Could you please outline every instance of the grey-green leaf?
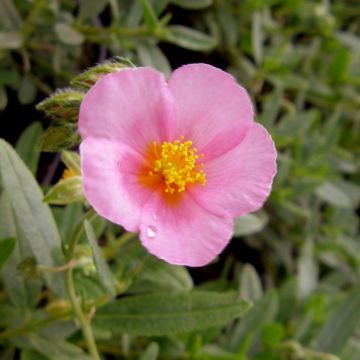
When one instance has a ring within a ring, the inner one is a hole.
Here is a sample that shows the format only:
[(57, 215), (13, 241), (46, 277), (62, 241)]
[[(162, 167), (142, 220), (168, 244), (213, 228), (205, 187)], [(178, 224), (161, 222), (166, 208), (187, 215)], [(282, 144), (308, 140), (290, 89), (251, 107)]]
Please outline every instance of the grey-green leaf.
[(158, 358), (159, 352), (159, 345), (155, 342), (153, 342), (149, 344), (145, 351), (142, 355), (140, 359), (141, 360), (155, 360)]
[(212, 5), (213, 1), (211, 0), (170, 0), (169, 2), (175, 5), (185, 9), (192, 10), (197, 10), (204, 9)]
[(0, 34), (0, 50), (12, 50), (17, 49), (21, 47), (23, 43), (23, 41), (19, 32), (7, 32), (1, 31)]
[(116, 292), (115, 281), (110, 269), (104, 258), (98, 245), (96, 237), (93, 229), (89, 221), (85, 220), (84, 225), (85, 231), (91, 247), (92, 249), (94, 261), (96, 266), (100, 281), (104, 287), (111, 295), (115, 296)]
[(68, 24), (60, 22), (55, 25), (55, 32), (57, 35), (60, 41), (68, 45), (81, 45), (84, 41), (85, 40), (83, 35), (78, 31)]
[(241, 217), (235, 219), (234, 230), (234, 236), (245, 236), (250, 235), (256, 233), (260, 231), (267, 225), (268, 221), (268, 215), (264, 212), (259, 212), (255, 214), (248, 214)]
[(213, 49), (217, 45), (217, 41), (212, 37), (196, 30), (184, 26), (178, 25), (169, 25), (166, 29), (164, 36), (164, 40), (189, 50), (200, 51), (209, 51)]
[(147, 295), (140, 295), (123, 298), (98, 309), (97, 313), (93, 321), (94, 325), (103, 328), (112, 330), (115, 333), (126, 333), (131, 335), (150, 336), (175, 334), (201, 330), (211, 327), (223, 325), (235, 318), (243, 315), (250, 307), (250, 302), (239, 298), (235, 293), (199, 292), (162, 293)]
[(39, 151), (34, 148), (39, 139), (42, 133), (42, 128), (41, 123), (37, 121), (28, 126), (23, 132), (18, 140), (16, 144), (16, 150), (19, 155), (34, 175), (36, 172), (40, 155)]
[(340, 354), (346, 343), (355, 332), (356, 327), (360, 324), (360, 288), (356, 287), (339, 306), (332, 317), (326, 321), (319, 333), (316, 343), (316, 349), (322, 351), (336, 354)]
[[(62, 264), (63, 260), (61, 253), (61, 242), (59, 233), (49, 207), (42, 201), (43, 195), (39, 186), (29, 170), (11, 146), (3, 140), (0, 140), (0, 175), (4, 189), (9, 198), (15, 217), (17, 226), (19, 226), (24, 236), (24, 240), (31, 249), (33, 255), (37, 260), (39, 264), (51, 267)], [(57, 292), (59, 295), (64, 294), (63, 279), (60, 274), (48, 274), (45, 275), (49, 287)]]

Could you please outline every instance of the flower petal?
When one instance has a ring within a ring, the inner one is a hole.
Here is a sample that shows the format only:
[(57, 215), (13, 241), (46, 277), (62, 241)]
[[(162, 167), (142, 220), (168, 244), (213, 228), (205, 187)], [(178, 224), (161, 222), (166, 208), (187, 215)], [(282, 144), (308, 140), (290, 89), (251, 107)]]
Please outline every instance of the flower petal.
[(137, 231), (141, 207), (151, 194), (151, 191), (139, 185), (138, 174), (138, 170), (141, 165), (142, 159), (136, 152), (126, 145), (106, 139), (92, 137), (84, 139), (80, 146), (81, 166), (83, 181), (83, 189), (86, 197), (89, 202), (100, 215), (113, 222), (123, 226), (126, 230), (133, 231)]
[(169, 129), (174, 122), (174, 110), (173, 99), (162, 74), (150, 68), (142, 67), (143, 68), (125, 69), (104, 76), (93, 86), (85, 96), (80, 108), (78, 128), (82, 138), (90, 137), (101, 137), (121, 142), (130, 146), (142, 153), (150, 141), (163, 141), (168, 139)]
[(190, 192), (194, 199), (206, 209), (221, 215), (236, 216), (240, 216), (258, 209), (262, 207), (271, 190), (272, 182), (276, 172), (276, 150), (273, 142), (270, 136), (263, 126), (254, 122), (253, 125), (240, 145), (223, 155), (204, 164), (204, 172), (206, 173), (207, 181), (206, 185), (200, 189), (197, 188)]
[(253, 109), (251, 101), (245, 89), (238, 85), (233, 77), (221, 70), (206, 64), (189, 64), (175, 70), (169, 82), (169, 87), (175, 99), (177, 122), (177, 136), (183, 135), (187, 139), (192, 141), (201, 153), (205, 154), (205, 159), (211, 159), (224, 153), (240, 143), (244, 137), (253, 120)]
[(218, 216), (208, 212), (197, 204), (185, 193), (180, 202), (173, 206), (165, 204), (161, 193), (155, 193), (145, 206), (141, 215), (140, 234), (140, 238), (143, 245), (147, 248), (149, 252), (162, 259), (172, 264), (192, 266), (201, 266), (205, 265), (215, 258), (224, 248), (228, 243), (232, 235), (233, 227), (233, 223), (231, 218)]

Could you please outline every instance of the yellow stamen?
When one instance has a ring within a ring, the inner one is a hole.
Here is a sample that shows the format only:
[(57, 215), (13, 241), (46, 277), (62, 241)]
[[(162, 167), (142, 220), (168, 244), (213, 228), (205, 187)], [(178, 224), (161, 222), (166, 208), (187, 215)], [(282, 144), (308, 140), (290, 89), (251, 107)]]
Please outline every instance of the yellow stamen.
[(198, 159), (202, 156), (197, 154), (198, 150), (192, 146), (192, 141), (183, 141), (183, 136), (180, 139), (172, 142), (163, 142), (160, 146), (155, 142), (152, 144), (154, 148), (154, 152), (156, 159), (153, 164), (153, 169), (147, 173), (151, 176), (162, 175), (165, 183), (165, 192), (171, 194), (176, 192), (180, 193), (185, 191), (187, 185), (198, 183), (204, 186), (206, 183), (206, 176), (203, 170), (203, 164), (197, 164)]

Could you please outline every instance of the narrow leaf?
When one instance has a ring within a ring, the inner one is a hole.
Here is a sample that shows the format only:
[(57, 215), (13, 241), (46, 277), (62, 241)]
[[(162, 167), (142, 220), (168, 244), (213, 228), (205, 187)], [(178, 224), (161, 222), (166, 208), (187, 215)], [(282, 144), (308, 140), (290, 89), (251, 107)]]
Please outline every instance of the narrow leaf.
[(119, 299), (114, 302), (99, 308), (93, 321), (95, 325), (101, 328), (109, 329), (116, 333), (126, 333), (132, 335), (152, 336), (159, 335), (165, 335), (195, 331), (211, 327), (224, 325), (231, 320), (242, 315), (251, 307), (248, 301), (241, 299), (234, 293), (196, 292), (182, 292), (180, 293), (161, 293), (149, 295), (140, 295)]
[(211, 0), (170, 0), (169, 2), (175, 5), (185, 9), (192, 10), (197, 10), (204, 9), (212, 5), (213, 1)]
[(35, 174), (37, 170), (38, 163), (40, 155), (39, 151), (36, 150), (35, 147), (43, 130), (40, 122), (34, 122), (24, 130), (16, 144), (16, 150), (19, 155), (25, 163), (30, 169), (33, 174)]
[[(33, 255), (37, 260), (39, 264), (51, 267), (60, 265), (55, 259), (63, 263), (61, 252), (61, 243), (59, 233), (49, 207), (42, 201), (43, 195), (41, 190), (31, 173), (10, 145), (3, 140), (0, 140), (0, 173), (3, 187), (9, 198), (16, 220), (16, 225), (19, 226), (29, 247), (31, 248)], [(45, 277), (50, 288), (54, 289), (59, 295), (64, 294), (63, 279), (60, 274), (51, 274), (47, 273)]]
[(164, 40), (189, 50), (200, 51), (209, 51), (216, 47), (217, 41), (212, 37), (196, 30), (184, 26), (178, 25), (169, 25), (166, 29)]
[(234, 236), (245, 236), (250, 235), (256, 233), (260, 231), (267, 225), (268, 221), (268, 215), (264, 212), (259, 212), (256, 214), (248, 214), (241, 217), (235, 219), (234, 230)]
[(89, 221), (85, 220), (84, 225), (85, 231), (91, 247), (92, 249), (94, 261), (96, 266), (100, 281), (104, 287), (111, 295), (115, 296), (116, 292), (115, 281), (110, 269), (103, 256), (101, 250), (98, 245), (96, 237), (93, 229)]
[(316, 343), (316, 350), (337, 354), (340, 354), (346, 343), (354, 334), (357, 327), (360, 323), (360, 288), (356, 287), (339, 306), (332, 317), (328, 320), (326, 322), (320, 331)]

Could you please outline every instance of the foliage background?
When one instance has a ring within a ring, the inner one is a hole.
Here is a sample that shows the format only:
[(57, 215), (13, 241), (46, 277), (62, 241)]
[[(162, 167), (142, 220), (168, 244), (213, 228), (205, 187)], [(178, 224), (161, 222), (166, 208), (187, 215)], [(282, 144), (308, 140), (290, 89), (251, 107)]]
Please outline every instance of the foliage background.
[[(60, 179), (65, 164), (69, 167), (77, 157), (72, 153), (63, 153), (61, 163), (59, 150), (77, 147), (76, 123), (61, 118), (54, 122), (35, 109), (35, 105), (59, 88), (68, 87), (71, 80), (85, 69), (115, 56), (131, 60), (136, 65), (150, 65), (169, 75), (172, 69), (189, 62), (207, 62), (232, 73), (256, 101), (257, 119), (271, 132), (279, 152), (278, 169), (273, 191), (264, 209), (257, 213), (236, 220), (235, 238), (215, 263), (200, 269), (188, 269), (169, 266), (145, 254), (134, 237), (122, 233), (120, 229), (92, 215), (87, 234), (91, 244), (83, 234), (77, 254), (84, 264), (74, 272), (77, 290), (86, 304), (103, 300), (115, 280), (117, 294), (170, 293), (176, 291), (211, 290), (223, 293), (230, 289), (255, 303), (242, 319), (228, 322), (225, 328), (215, 322), (205, 330), (188, 327), (189, 331), (179, 335), (171, 329), (145, 334), (131, 322), (128, 328), (105, 321), (100, 325), (95, 316), (94, 331), (100, 352), (108, 359), (267, 359), (333, 359), (360, 360), (360, 299), (359, 188), (360, 80), (360, 5), (358, 1), (262, 0), (163, 0), (141, 1), (119, 0), (0, 0), (0, 108), (1, 136), (14, 145), (18, 154), (32, 171), (45, 193)], [(2, 142), (3, 154), (7, 154), (8, 163), (1, 156), (0, 175), (0, 269), (2, 276), (0, 299), (0, 359), (87, 359), (82, 349), (84, 345), (78, 325), (69, 319), (69, 304), (50, 291), (60, 286), (59, 276), (40, 271), (38, 266), (62, 264), (61, 254), (49, 254), (41, 245), (34, 228), (49, 232), (59, 230), (63, 243), (69, 240), (84, 212), (77, 181), (59, 190), (65, 200), (59, 202), (58, 193), (50, 192), (45, 199), (50, 206), (58, 225), (46, 223), (51, 216), (38, 191), (19, 164), (12, 174), (10, 164), (18, 164), (18, 158)], [(109, 263), (112, 275), (101, 273), (98, 262), (92, 263), (92, 253)], [(161, 309), (167, 301), (163, 299), (156, 304)], [(142, 321), (160, 321), (144, 317)], [(23, 181), (15, 184), (15, 177)], [(95, 244), (100, 240), (101, 250)]]

